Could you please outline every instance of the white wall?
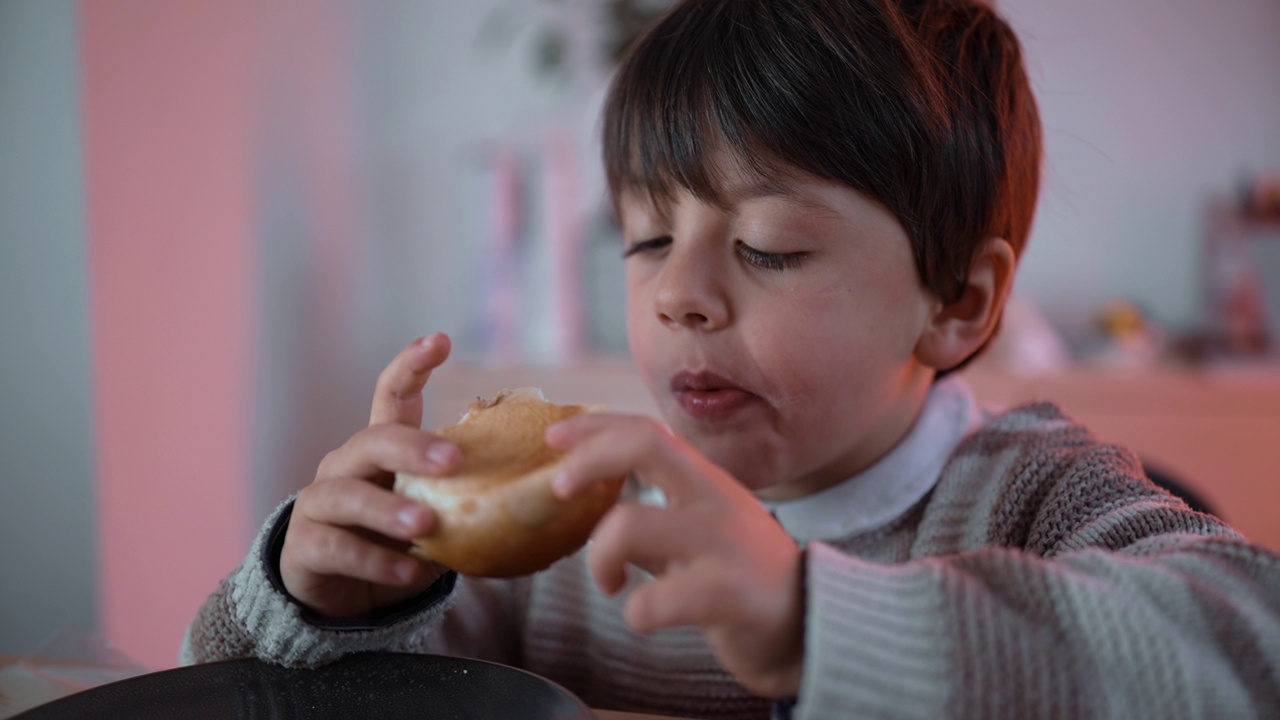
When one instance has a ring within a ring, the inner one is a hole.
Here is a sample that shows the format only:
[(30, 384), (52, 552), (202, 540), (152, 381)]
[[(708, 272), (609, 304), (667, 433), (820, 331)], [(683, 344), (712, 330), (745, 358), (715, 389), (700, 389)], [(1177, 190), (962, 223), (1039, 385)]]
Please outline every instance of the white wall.
[(1244, 178), (1257, 171), (1280, 169), (1280, 1), (1256, 0), (1001, 0), (999, 6), (1022, 37), (1043, 118), (1047, 159), (1041, 205), (1018, 287), (1041, 304), (1051, 318), (1074, 332), (1101, 303), (1113, 298), (1133, 299), (1170, 327), (1184, 328), (1202, 320), (1200, 257), (1205, 205), (1211, 196), (1233, 193)]
[[(598, 111), (608, 74), (591, 58), (599, 39), (592, 19), (604, 4), (595, 0), (475, 0), (465, 3), (394, 0), (351, 6), (356, 30), (356, 103), (368, 280), (372, 306), (390, 336), (381, 341), (382, 362), (415, 334), (441, 329), (453, 334), (465, 356), (465, 330), (476, 299), (477, 259), (467, 243), (466, 173), (485, 148), (503, 145), (531, 151), (552, 132), (565, 131), (577, 144), (587, 189), (580, 202), (584, 213), (599, 208), (604, 195), (596, 141)], [(568, 61), (573, 76), (560, 78), (541, 76), (531, 68), (539, 30), (559, 24), (573, 29)]]
[(75, 9), (73, 0), (6, 0), (0, 3), (0, 654), (30, 653), (52, 632), (70, 625), (89, 632), (96, 626), (94, 522), (91, 466), (89, 345), (81, 168)]

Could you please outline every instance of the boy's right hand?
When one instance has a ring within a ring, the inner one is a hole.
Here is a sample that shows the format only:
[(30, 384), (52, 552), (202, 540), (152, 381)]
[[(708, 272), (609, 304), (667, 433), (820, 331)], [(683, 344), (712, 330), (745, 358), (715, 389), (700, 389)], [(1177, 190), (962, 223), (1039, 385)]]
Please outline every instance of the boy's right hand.
[(450, 473), (459, 465), (462, 456), (456, 445), (420, 429), (423, 416), (422, 391), (432, 371), (447, 359), (451, 346), (448, 336), (438, 333), (409, 345), (380, 374), (375, 389), (369, 425), (323, 459), (313, 482), (298, 493), (282, 549), (280, 568), (285, 588), (291, 596), (325, 618), (346, 619), (367, 616), (379, 609), (421, 593), (447, 570), (437, 563), (424, 563), (407, 554), (411, 539), (429, 534), (436, 520), (429, 507), (394, 494), (390, 489), (396, 472), (438, 475)]

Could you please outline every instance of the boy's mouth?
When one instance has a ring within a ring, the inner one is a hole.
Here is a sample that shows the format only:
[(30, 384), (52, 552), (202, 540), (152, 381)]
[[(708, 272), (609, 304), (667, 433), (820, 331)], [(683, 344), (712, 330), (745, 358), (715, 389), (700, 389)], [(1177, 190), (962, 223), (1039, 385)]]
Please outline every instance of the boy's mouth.
[(719, 420), (727, 418), (752, 402), (756, 396), (728, 379), (710, 372), (701, 372), (695, 373), (686, 371), (677, 374), (671, 379), (670, 388), (677, 401), (686, 413), (699, 420)]

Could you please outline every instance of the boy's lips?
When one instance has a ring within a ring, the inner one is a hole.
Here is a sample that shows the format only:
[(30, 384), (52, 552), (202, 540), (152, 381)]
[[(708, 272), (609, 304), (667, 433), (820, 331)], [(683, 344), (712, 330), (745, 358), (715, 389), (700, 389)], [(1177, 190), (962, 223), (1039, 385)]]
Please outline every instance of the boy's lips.
[(757, 396), (728, 379), (711, 372), (686, 372), (677, 373), (670, 382), (670, 388), (677, 401), (687, 414), (699, 420), (714, 420), (725, 419), (750, 404)]

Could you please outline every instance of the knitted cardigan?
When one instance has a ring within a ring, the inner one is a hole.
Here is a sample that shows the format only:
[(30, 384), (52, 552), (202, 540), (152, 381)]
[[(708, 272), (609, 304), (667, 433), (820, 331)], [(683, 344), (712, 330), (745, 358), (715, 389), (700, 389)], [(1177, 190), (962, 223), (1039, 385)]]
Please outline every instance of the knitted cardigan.
[[(1037, 403), (996, 415), (957, 446), (932, 493), (887, 528), (808, 544), (805, 550), (806, 622), (803, 678), (793, 717), (798, 718), (1280, 718), (1280, 556), (1247, 542), (1216, 518), (1196, 512), (1148, 481), (1131, 451), (1099, 442), (1049, 403)], [(185, 664), (249, 656), (289, 666), (318, 666), (352, 652), (378, 650), (465, 655), (519, 666), (557, 681), (594, 707), (704, 718), (768, 718), (772, 702), (746, 693), (719, 665), (699, 633), (686, 627), (638, 637), (621, 620), (622, 595), (607, 599), (595, 589), (581, 552), (531, 577), (500, 582), (447, 575), (422, 597), (367, 622), (333, 623), (316, 618), (284, 593), (278, 574), (279, 547), (291, 504), (285, 503), (268, 522), (249, 556), (204, 604), (188, 629), (180, 657)]]

